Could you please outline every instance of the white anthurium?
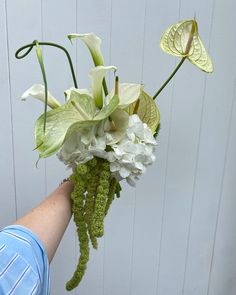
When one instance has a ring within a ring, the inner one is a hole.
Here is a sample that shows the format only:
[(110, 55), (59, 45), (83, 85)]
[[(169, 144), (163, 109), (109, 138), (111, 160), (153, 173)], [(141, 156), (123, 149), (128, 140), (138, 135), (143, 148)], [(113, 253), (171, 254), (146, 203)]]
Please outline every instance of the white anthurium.
[(104, 65), (104, 61), (103, 56), (101, 52), (101, 44), (102, 42), (100, 38), (93, 33), (80, 34), (72, 33), (74, 34), (69, 34), (68, 37), (71, 40), (77, 38), (78, 38), (85, 43), (89, 50), (93, 59), (95, 66)]
[[(140, 84), (130, 83), (120, 83), (119, 86), (119, 99), (120, 99), (119, 103), (118, 108), (124, 109), (125, 108), (137, 100), (139, 97), (143, 88), (144, 87)], [(108, 94), (106, 100), (108, 103), (112, 98), (114, 96), (115, 88)]]
[(94, 67), (90, 72), (89, 76), (91, 79), (91, 81), (92, 95), (95, 101), (97, 107), (102, 108), (103, 104), (102, 87), (102, 82), (105, 75), (108, 70), (116, 70), (118, 69), (114, 66), (96, 66), (98, 67)]
[[(127, 112), (120, 109), (116, 109), (110, 116), (111, 120), (107, 119), (107, 120), (109, 123), (105, 125), (106, 137), (106, 141), (108, 145), (111, 145), (120, 141), (127, 131), (127, 129), (129, 122), (129, 116)], [(106, 129), (107, 127), (107, 131)]]
[[(22, 94), (21, 99), (21, 100), (25, 100), (30, 97), (36, 98), (36, 99), (40, 100), (45, 103), (45, 88), (43, 85), (39, 84), (34, 84), (27, 90)], [(49, 91), (48, 92), (47, 105), (53, 109), (54, 109), (60, 106), (61, 104), (53, 97)]]
[(70, 96), (72, 91), (77, 92), (79, 94), (86, 94), (90, 96), (91, 96), (91, 94), (88, 89), (80, 89), (73, 87), (70, 88), (64, 91), (65, 97), (66, 97), (66, 101), (68, 100)]

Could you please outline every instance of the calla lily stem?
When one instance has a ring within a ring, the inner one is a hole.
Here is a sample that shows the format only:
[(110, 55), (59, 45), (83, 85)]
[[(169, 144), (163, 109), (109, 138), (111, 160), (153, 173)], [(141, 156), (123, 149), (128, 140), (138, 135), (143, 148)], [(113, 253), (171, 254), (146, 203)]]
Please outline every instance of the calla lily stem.
[[(65, 48), (65, 47), (59, 45), (54, 43), (48, 42), (38, 42), (38, 45), (44, 45), (56, 47), (64, 51), (67, 57), (69, 64), (73, 80), (75, 88), (78, 88), (78, 86), (75, 73), (73, 66), (73, 64), (70, 55), (66, 49)], [(35, 41), (30, 44), (28, 44), (20, 48), (16, 51), (15, 56), (17, 59), (21, 59), (28, 55), (30, 53), (34, 46), (36, 46), (36, 42)], [(21, 52), (28, 48), (28, 49), (24, 54), (20, 55), (20, 51)]]
[(174, 76), (177, 72), (187, 57), (188, 56), (184, 56), (180, 61), (172, 73), (169, 77), (164, 83), (161, 87), (156, 93), (153, 97), (153, 100), (157, 99), (156, 98), (162, 91)]

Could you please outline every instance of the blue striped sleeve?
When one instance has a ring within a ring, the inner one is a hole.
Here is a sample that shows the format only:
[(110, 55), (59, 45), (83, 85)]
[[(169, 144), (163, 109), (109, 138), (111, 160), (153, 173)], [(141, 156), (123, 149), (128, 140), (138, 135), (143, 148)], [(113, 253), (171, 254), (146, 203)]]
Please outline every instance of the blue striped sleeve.
[(45, 249), (37, 237), (27, 228), (17, 225), (11, 225), (0, 231), (0, 294), (9, 295), (40, 295), (38, 294), (48, 295), (50, 287), (49, 276), (49, 265)]

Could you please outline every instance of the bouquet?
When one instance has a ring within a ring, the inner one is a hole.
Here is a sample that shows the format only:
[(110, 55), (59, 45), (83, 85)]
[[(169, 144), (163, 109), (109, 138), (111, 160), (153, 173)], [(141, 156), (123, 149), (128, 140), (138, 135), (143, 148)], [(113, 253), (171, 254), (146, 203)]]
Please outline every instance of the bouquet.
[[(44, 103), (44, 112), (37, 120), (35, 126), (35, 148), (39, 154), (39, 159), (49, 157), (55, 154), (72, 172), (69, 178), (75, 186), (71, 195), (72, 203), (72, 211), (77, 230), (80, 249), (80, 255), (77, 267), (72, 277), (66, 284), (66, 289), (71, 290), (78, 286), (84, 275), (89, 257), (89, 246), (98, 249), (97, 239), (104, 235), (104, 220), (115, 197), (120, 197), (121, 182), (124, 178), (130, 185), (134, 186), (140, 175), (145, 172), (146, 168), (154, 162), (155, 158), (156, 137), (160, 128), (160, 113), (155, 100), (176, 73), (186, 59), (208, 74), (213, 71), (212, 63), (199, 36), (197, 23), (195, 19), (181, 21), (167, 29), (161, 38), (160, 44), (162, 51), (182, 58), (170, 76), (154, 95), (150, 95), (144, 90), (144, 86), (140, 84), (120, 82), (115, 65), (106, 66), (101, 51), (101, 39), (92, 33), (86, 34), (68, 34), (69, 41), (79, 38), (88, 48), (93, 59), (94, 65), (89, 74), (91, 85), (91, 89), (83, 89), (78, 87), (72, 61), (68, 52), (65, 48), (55, 43), (34, 41), (20, 48), (16, 53), (16, 58), (24, 58), (35, 46), (37, 57), (43, 77), (44, 85), (36, 84), (22, 94), (23, 101), (30, 96), (40, 100)], [(74, 86), (64, 91), (65, 97), (65, 103), (60, 103), (48, 90), (47, 79), (42, 55), (41, 46), (53, 46), (64, 51), (68, 59)], [(108, 89), (105, 76), (108, 71), (114, 71), (114, 82), (113, 89)], [(48, 112), (47, 107), (52, 108)]]

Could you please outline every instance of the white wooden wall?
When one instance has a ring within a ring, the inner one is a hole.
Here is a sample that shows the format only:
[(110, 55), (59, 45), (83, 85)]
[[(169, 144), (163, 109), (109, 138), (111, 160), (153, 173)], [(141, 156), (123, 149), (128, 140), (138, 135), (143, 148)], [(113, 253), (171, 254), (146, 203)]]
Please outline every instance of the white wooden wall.
[[(33, 128), (35, 120), (43, 112), (43, 106), (37, 101), (20, 102), (19, 98), (23, 91), (34, 83), (43, 82), (34, 53), (23, 60), (16, 60), (13, 55), (19, 47), (36, 39), (57, 42), (66, 46), (70, 51), (76, 66), (80, 87), (89, 86), (87, 74), (92, 65), (86, 48), (81, 43), (71, 46), (65, 34), (74, 32), (83, 33), (93, 31), (103, 39), (103, 50), (107, 64), (118, 65), (120, 80), (128, 82), (143, 82), (147, 91), (153, 94), (172, 70), (178, 60), (160, 51), (158, 43), (163, 30), (180, 19), (192, 18), (196, 14), (201, 35), (214, 61), (215, 71), (213, 75), (206, 75), (187, 62), (170, 85), (157, 100), (161, 111), (162, 127), (158, 138), (157, 161), (142, 178), (135, 189), (125, 185), (120, 199), (114, 202), (107, 218), (105, 238), (100, 240), (98, 252), (91, 250), (91, 257), (86, 275), (80, 287), (70, 294), (93, 295), (236, 295), (236, 289), (236, 134), (235, 130), (236, 122), (236, 32), (236, 2), (232, 0), (129, 0), (85, 0), (40, 0), (0, 0), (0, 131), (0, 227), (9, 224), (36, 205), (69, 174), (55, 157), (41, 162), (36, 170), (37, 153), (32, 151), (34, 144)], [(64, 284), (71, 275), (77, 261), (78, 249), (73, 226), (71, 222), (51, 267), (52, 295), (66, 294)], [(44, 48), (47, 75), (51, 92), (62, 100), (64, 90), (72, 85), (67, 63), (62, 53), (54, 49)]]

